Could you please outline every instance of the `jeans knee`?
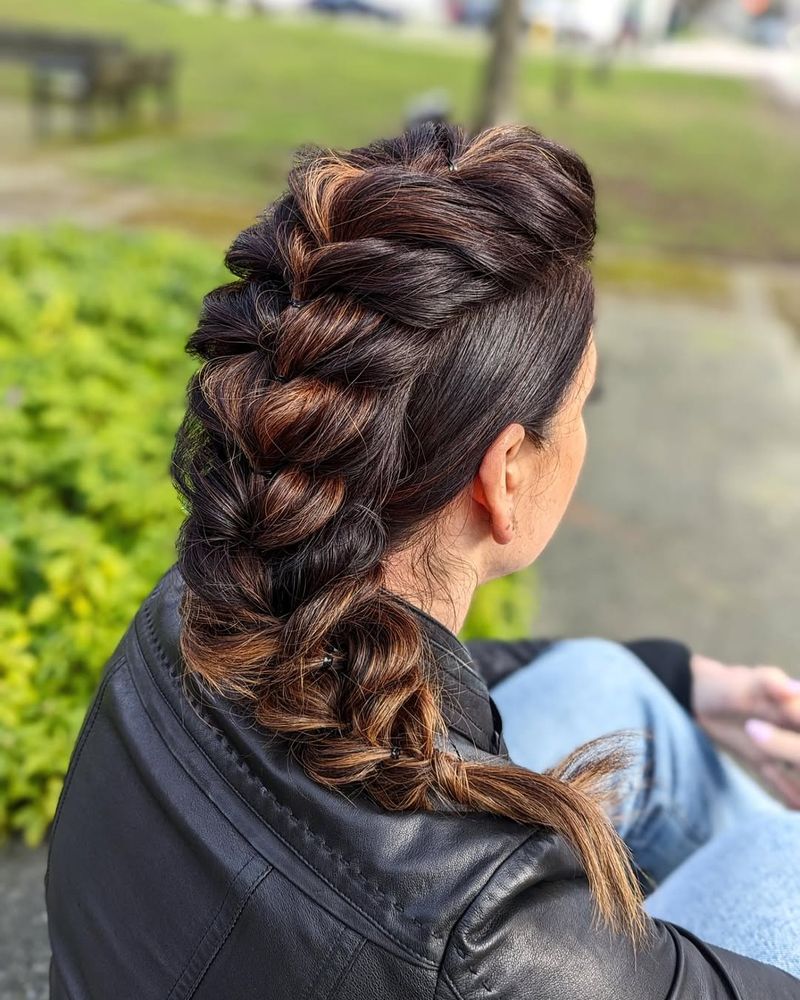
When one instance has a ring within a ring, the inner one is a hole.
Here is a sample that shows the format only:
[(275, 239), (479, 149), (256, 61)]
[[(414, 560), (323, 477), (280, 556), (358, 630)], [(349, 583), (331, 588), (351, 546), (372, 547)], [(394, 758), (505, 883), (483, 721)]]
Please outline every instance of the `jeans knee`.
[(775, 857), (797, 857), (800, 853), (800, 813), (787, 809), (783, 810), (755, 811), (724, 834), (726, 846), (733, 852), (739, 852), (740, 856), (746, 857), (754, 853), (761, 859), (768, 856)]
[(694, 745), (692, 722), (667, 689), (632, 651), (619, 643), (598, 638), (559, 639), (528, 666), (506, 678), (492, 691), (502, 716), (510, 756), (519, 763), (538, 771), (552, 766), (578, 746), (601, 737), (617, 734), (630, 756), (630, 765), (619, 779), (625, 798), (624, 817), (619, 821), (628, 828), (650, 808), (660, 801), (653, 791), (670, 802), (674, 776), (677, 772), (675, 746), (683, 747), (686, 756)]
[(669, 691), (655, 676), (642, 660), (621, 643), (597, 637), (561, 640), (553, 651), (562, 654), (576, 680), (595, 688), (599, 687), (620, 695), (630, 694), (651, 699), (671, 698)]

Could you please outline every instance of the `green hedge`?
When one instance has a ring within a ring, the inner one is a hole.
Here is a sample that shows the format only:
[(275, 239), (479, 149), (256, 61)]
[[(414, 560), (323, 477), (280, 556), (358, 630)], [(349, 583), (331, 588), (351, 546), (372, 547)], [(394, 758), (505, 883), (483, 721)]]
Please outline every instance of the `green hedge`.
[[(175, 557), (174, 540), (182, 513), (168, 475), (169, 452), (183, 410), (185, 385), (194, 364), (182, 350), (207, 289), (231, 277), (221, 265), (222, 251), (167, 233), (88, 231), (64, 224), (42, 231), (25, 230), (0, 236), (0, 652), (0, 835), (20, 831), (29, 843), (39, 842), (52, 818), (69, 755), (99, 673), (140, 602)], [(505, 579), (479, 592), (463, 635), (514, 636), (528, 631), (533, 593), (528, 583)]]

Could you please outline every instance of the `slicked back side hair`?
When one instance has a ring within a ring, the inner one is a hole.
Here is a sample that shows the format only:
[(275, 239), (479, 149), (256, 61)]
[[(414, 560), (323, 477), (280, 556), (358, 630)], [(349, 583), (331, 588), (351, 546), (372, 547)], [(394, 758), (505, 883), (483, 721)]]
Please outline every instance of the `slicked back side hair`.
[(626, 849), (607, 817), (610, 779), (627, 760), (619, 744), (589, 745), (544, 774), (509, 763), (466, 761), (447, 751), (440, 697), (423, 631), (409, 606), (383, 585), (386, 557), (418, 538), (471, 483), (489, 445), (508, 422), (520, 422), (535, 445), (542, 446), (588, 348), (595, 304), (588, 265), (596, 232), (593, 183), (580, 157), (527, 127), (497, 127), (469, 139), (458, 127), (428, 124), (348, 153), (307, 148), (289, 174), (287, 191), (232, 241), (224, 262), (236, 279), (209, 292), (186, 349), (204, 362), (189, 384), (187, 410), (173, 453), (173, 476), (188, 511), (177, 543), (183, 580), (181, 650), (189, 669), (227, 697), (249, 700), (258, 723), (288, 739), (309, 776), (327, 787), (362, 791), (388, 810), (448, 808), (483, 812), (558, 831), (574, 849), (586, 873), (600, 918), (637, 939), (644, 931), (640, 894)]

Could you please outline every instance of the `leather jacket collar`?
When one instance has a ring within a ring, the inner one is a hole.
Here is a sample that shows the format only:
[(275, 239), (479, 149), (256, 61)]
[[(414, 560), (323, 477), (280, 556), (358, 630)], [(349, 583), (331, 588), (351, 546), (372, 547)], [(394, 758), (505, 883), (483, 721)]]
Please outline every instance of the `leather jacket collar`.
[[(431, 651), (431, 658), (436, 670), (436, 679), (441, 689), (443, 714), (450, 730), (460, 735), (484, 753), (509, 757), (502, 734), (502, 722), (486, 683), (468, 649), (450, 629), (423, 610), (405, 600), (404, 604), (413, 611), (420, 622)], [(449, 749), (458, 751), (458, 746), (451, 741)]]

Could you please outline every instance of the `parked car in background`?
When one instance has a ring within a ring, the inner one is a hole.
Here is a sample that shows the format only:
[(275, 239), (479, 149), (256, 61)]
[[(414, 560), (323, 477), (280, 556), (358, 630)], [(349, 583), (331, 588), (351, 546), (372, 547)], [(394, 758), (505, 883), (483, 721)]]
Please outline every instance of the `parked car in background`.
[(403, 13), (398, 9), (388, 4), (383, 3), (378, 0), (310, 0), (308, 9), (329, 14), (346, 15), (356, 15), (372, 17), (383, 21), (398, 22), (403, 19)]
[[(451, 0), (450, 9), (451, 19), (456, 23), (471, 26), (490, 26), (498, 6), (497, 0)], [(529, 27), (533, 22), (539, 3), (523, 0), (522, 9), (522, 22), (525, 27)]]

